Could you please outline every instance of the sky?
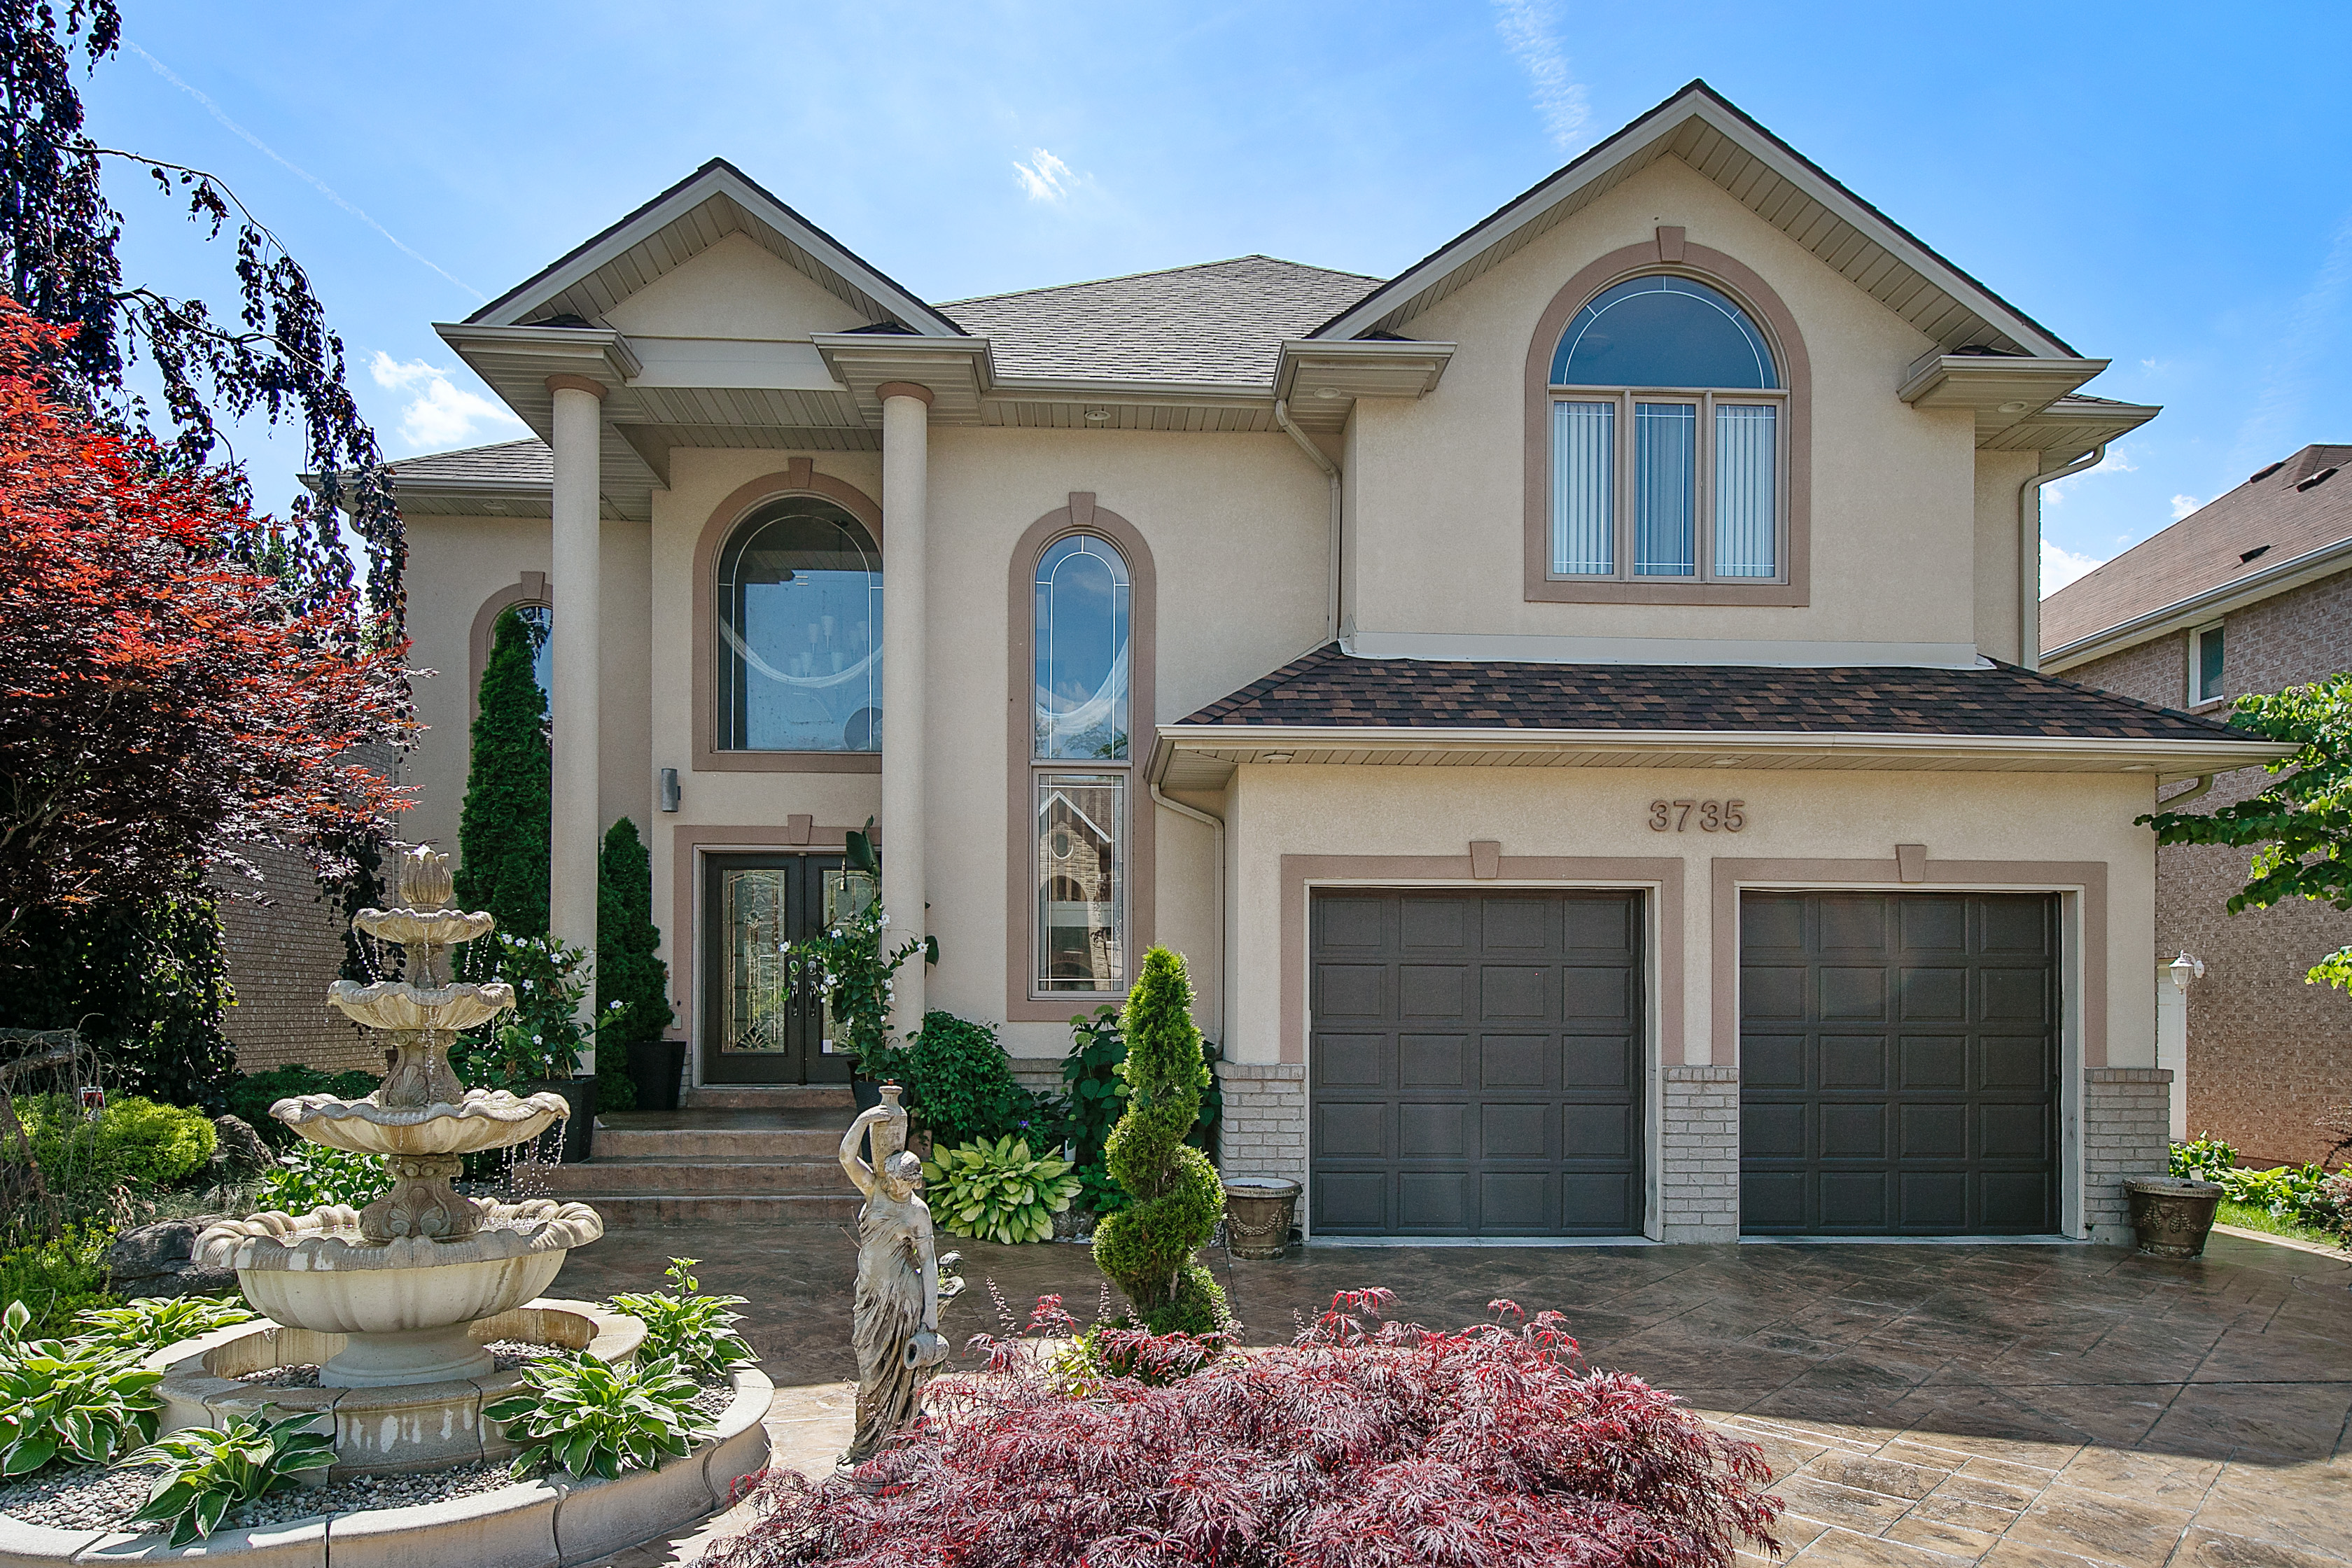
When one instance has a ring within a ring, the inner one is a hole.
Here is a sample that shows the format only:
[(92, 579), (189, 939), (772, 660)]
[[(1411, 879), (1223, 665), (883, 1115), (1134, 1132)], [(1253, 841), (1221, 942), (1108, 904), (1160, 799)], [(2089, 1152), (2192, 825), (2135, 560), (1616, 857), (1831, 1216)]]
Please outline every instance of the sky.
[[(434, 335), (716, 155), (725, 156), (881, 270), (935, 301), (1255, 253), (1386, 277), (1405, 268), (1696, 76), (2082, 353), (2114, 362), (2085, 391), (2166, 410), (2045, 499), (2045, 594), (2309, 442), (2352, 442), (2352, 118), (2343, 112), (2352, 6), (2048, 5), (1977, 28), (1952, 7), (1702, 3), (1664, 8), (1533, 0), (1288, 5), (787, 4), (239, 4), (122, 0), (126, 45), (82, 83), (98, 140), (220, 174), (307, 268), (349, 353), (355, 392), (392, 458), (527, 434)], [(227, 264), (154, 195), (118, 172), (128, 279), (220, 299)], [(265, 509), (291, 497), (299, 446), (258, 426), (235, 436)]]

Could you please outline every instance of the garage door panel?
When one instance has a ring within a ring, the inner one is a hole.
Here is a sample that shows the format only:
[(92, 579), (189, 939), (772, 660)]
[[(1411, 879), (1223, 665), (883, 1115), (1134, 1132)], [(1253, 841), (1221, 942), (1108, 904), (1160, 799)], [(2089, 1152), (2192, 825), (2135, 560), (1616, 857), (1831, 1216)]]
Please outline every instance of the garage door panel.
[(1394, 912), (1387, 900), (1340, 895), (1316, 900), (1314, 931), (1316, 945), (1319, 952), (1337, 954), (1351, 948), (1379, 951), (1388, 946), (1388, 927)]
[[(2056, 898), (2047, 894), (1754, 893), (1742, 897), (1741, 1051), (1743, 1228), (1766, 1234), (2034, 1234), (2056, 1226)], [(1788, 1014), (1792, 992), (1809, 1003), (1795, 1018)], [(1854, 1026), (1866, 1019), (1898, 1026), (1884, 1032)]]
[[(1315, 894), (1310, 966), (1314, 972), (1309, 1172), (1318, 1228), (1339, 1232), (1443, 1235), (1638, 1234), (1643, 1189), (1639, 893), (1465, 891)], [(1325, 1001), (1357, 1009), (1332, 1030)], [(1333, 931), (1360, 944), (1342, 952), (1323, 945)], [(1349, 906), (1341, 921), (1323, 914), (1325, 900)]]

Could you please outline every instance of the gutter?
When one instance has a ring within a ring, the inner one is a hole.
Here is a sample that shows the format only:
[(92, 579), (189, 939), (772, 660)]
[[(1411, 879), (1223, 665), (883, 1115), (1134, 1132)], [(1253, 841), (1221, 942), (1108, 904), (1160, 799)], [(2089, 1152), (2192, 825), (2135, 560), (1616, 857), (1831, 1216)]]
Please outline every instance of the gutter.
[(1157, 774), (1148, 774), (1150, 797), (1156, 805), (1212, 827), (1214, 837), (1216, 940), (1220, 961), (1219, 1013), (1215, 1042), (1222, 1047), (1230, 1047), (1227, 1027), (1230, 1005), (1231, 976), (1230, 955), (1227, 950), (1228, 923), (1225, 908), (1226, 823), (1221, 817), (1177, 801), (1164, 794)]
[(1286, 398), (1276, 398), (1273, 410), (1276, 423), (1328, 478), (1329, 495), (1329, 538), (1328, 553), (1327, 624), (1323, 642), (1338, 641), (1341, 636), (1342, 531), (1341, 471), (1304, 432), (1289, 419)]
[(2085, 456), (2060, 468), (2029, 478), (2019, 490), (2019, 665), (2027, 671), (2040, 671), (2042, 665), (2039, 640), (2039, 605), (2041, 595), (2041, 548), (2040, 489), (2045, 485), (2096, 466), (2104, 458), (2108, 446), (2105, 440)]
[(2216, 615), (2300, 585), (2305, 581), (2352, 566), (2352, 536), (2287, 559), (2267, 568), (2174, 602), (2073, 641), (2051, 652), (2044, 659), (2046, 665), (2071, 667), (2148, 639), (2154, 636), (2211, 619)]

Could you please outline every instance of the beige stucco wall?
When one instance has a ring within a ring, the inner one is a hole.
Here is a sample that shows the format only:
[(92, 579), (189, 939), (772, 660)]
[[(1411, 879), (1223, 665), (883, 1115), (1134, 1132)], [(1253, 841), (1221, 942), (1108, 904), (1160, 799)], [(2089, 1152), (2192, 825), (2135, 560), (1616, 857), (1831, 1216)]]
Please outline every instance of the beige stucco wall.
[(604, 323), (630, 336), (784, 341), (805, 340), (811, 332), (844, 331), (866, 323), (851, 306), (742, 234), (732, 234), (610, 308), (604, 314)]
[(2021, 535), (2019, 510), (2021, 488), (2039, 471), (2041, 454), (1987, 451), (1977, 453), (1975, 503), (1976, 534), (1975, 561), (1976, 642), (1981, 654), (2011, 663), (2019, 660), (2018, 614), (2021, 579), (2019, 556)]
[[(1973, 426), (1967, 411), (1914, 411), (1894, 395), (1904, 371), (1931, 342), (1702, 176), (1664, 158), (1410, 324), (1410, 335), (1458, 344), (1439, 389), (1419, 401), (1364, 400), (1353, 416), (1352, 618), (1365, 631), (1972, 643), (1978, 631), (1969, 595), (1954, 588), (1976, 581)], [(1812, 371), (1811, 604), (1799, 608), (1529, 603), (1523, 598), (1524, 372), (1536, 321), (1556, 293), (1586, 263), (1626, 246), (1653, 243), (1659, 224), (1685, 226), (1689, 242), (1728, 253), (1759, 273), (1789, 308), (1803, 335)]]

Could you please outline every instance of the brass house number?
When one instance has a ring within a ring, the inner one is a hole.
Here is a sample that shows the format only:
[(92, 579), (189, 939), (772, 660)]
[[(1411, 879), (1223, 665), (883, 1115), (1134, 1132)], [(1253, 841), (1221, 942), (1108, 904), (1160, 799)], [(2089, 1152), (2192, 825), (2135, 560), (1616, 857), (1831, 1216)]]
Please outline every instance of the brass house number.
[(1653, 832), (1685, 832), (1695, 826), (1704, 832), (1741, 832), (1746, 826), (1745, 803), (1740, 800), (1657, 800), (1650, 802), (1648, 826)]

